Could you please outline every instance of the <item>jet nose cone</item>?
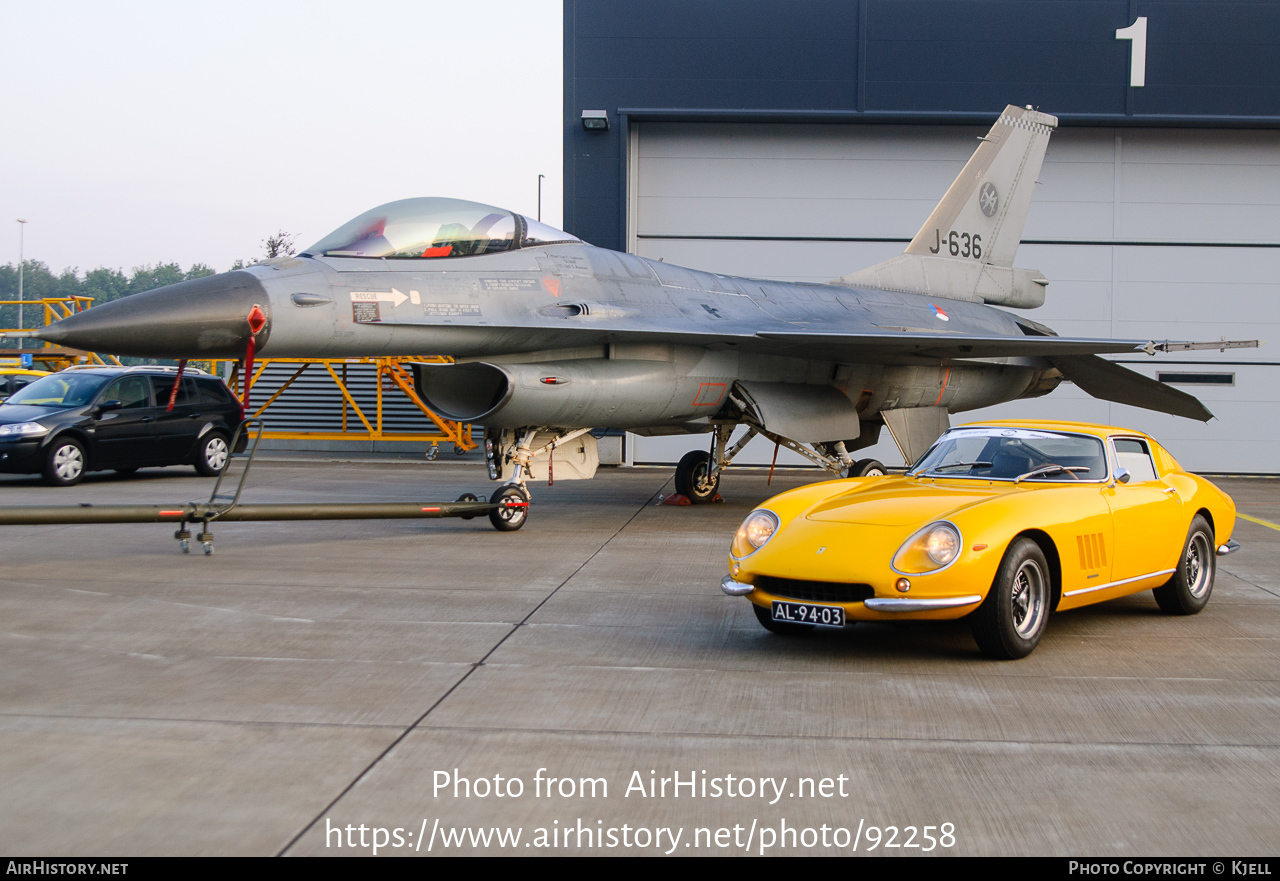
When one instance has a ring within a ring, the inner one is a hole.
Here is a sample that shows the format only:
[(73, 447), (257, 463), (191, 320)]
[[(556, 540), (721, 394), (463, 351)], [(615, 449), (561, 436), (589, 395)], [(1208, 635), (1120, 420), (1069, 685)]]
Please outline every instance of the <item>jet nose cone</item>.
[(255, 337), (256, 348), (260, 351), (270, 334), (270, 307), (266, 290), (251, 272), (235, 271), (175, 284), (108, 302), (49, 325), (33, 335), (45, 341), (87, 351), (150, 358), (242, 358), (251, 332), (248, 317), (256, 304), (267, 319)]

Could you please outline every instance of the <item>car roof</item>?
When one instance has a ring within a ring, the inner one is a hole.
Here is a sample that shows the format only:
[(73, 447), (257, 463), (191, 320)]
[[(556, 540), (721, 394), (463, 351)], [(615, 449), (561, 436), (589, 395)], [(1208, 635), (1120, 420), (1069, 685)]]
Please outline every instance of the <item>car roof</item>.
[(1029, 428), (1088, 434), (1103, 438), (1118, 435), (1128, 435), (1151, 438), (1145, 432), (1123, 427), (1090, 423), (1055, 420), (985, 420), (978, 422), (966, 423), (960, 427), (1001, 426)]

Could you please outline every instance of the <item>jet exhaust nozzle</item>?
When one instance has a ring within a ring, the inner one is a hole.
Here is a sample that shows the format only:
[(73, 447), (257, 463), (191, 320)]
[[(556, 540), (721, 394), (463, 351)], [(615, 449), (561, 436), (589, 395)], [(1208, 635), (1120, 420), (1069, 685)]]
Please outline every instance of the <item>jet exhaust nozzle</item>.
[[(259, 353), (270, 335), (270, 308), (267, 292), (251, 272), (236, 271), (182, 282), (129, 296), (96, 306), (33, 332), (33, 336), (44, 341), (86, 351), (147, 358), (242, 358), (252, 332)], [(256, 306), (261, 317), (258, 331), (251, 332), (249, 317)]]

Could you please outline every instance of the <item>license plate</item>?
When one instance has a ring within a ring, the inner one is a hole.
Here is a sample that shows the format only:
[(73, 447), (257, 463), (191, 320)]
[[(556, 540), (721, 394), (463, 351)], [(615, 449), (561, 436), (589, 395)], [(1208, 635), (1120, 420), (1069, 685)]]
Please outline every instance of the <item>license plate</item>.
[(774, 600), (772, 604), (772, 617), (774, 621), (802, 624), (810, 624), (822, 626), (843, 627), (845, 623), (845, 612), (842, 607), (834, 606), (787, 602)]

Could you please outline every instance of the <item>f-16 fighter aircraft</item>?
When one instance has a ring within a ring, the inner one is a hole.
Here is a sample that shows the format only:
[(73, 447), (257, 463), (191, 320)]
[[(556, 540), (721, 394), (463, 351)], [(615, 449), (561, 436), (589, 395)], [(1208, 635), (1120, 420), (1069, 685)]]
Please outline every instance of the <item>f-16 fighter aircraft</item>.
[(1095, 397), (1202, 420), (1213, 417), (1198, 400), (1097, 356), (1162, 348), (1145, 340), (1060, 338), (1050, 328), (996, 307), (1033, 308), (1044, 303), (1046, 277), (1012, 265), (1055, 117), (1009, 105), (901, 256), (825, 284), (802, 284), (723, 276), (593, 247), (562, 231), (499, 208), (454, 199), (418, 198), (389, 203), (358, 216), (298, 255), (115, 300), (51, 325), (36, 334), (53, 343), (122, 355), (187, 358), (283, 357), (449, 355), (456, 363), (415, 365), (416, 390), (427, 406), (449, 418), (483, 425), (489, 477), (518, 486), (548, 477), (591, 477), (598, 460), (590, 428), (624, 429), (641, 434), (710, 433), (706, 450), (688, 453), (676, 470), (676, 490), (696, 503), (713, 500), (722, 472), (753, 436), (762, 435), (836, 474), (859, 474), (870, 466), (853, 455), (876, 442), (884, 425), (911, 463), (949, 426), (948, 414), (1049, 393), (1066, 377)]

